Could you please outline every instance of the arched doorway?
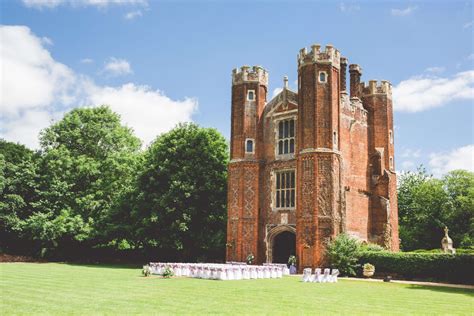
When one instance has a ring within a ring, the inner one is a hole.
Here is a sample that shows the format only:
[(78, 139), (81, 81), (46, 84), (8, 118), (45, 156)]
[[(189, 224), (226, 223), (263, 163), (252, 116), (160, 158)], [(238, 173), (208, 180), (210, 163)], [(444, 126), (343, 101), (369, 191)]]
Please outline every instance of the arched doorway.
[(274, 237), (272, 247), (272, 263), (288, 263), (288, 259), (291, 255), (295, 255), (296, 251), (296, 237), (294, 233), (289, 231), (283, 231)]

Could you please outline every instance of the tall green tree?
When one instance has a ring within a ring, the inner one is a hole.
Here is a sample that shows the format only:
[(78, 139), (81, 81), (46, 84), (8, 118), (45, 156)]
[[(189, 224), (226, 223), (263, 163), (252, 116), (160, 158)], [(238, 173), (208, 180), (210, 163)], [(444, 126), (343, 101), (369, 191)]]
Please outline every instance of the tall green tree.
[(32, 214), (33, 210), (32, 203), (37, 199), (37, 155), (31, 150), (22, 145), (10, 142), (0, 139), (0, 248), (4, 251), (9, 251), (21, 248), (25, 246), (22, 238), (24, 221)]
[(138, 181), (138, 192), (135, 205), (131, 215), (135, 224), (135, 238), (140, 241), (143, 245), (155, 247), (164, 251), (177, 252), (182, 255), (183, 260), (191, 260), (204, 256), (210, 256), (217, 251), (222, 251), (225, 247), (226, 213), (226, 183), (228, 155), (228, 149), (225, 138), (214, 129), (206, 128), (201, 128), (194, 124), (181, 124), (169, 132), (158, 137), (148, 149), (145, 155), (144, 169)]
[(26, 224), (25, 229), (29, 230), (32, 238), (40, 240), (44, 248), (67, 248), (72, 244), (82, 243), (92, 246), (108, 240), (106, 234), (111, 211), (126, 193), (133, 189), (135, 175), (139, 166), (140, 142), (131, 129), (121, 124), (119, 115), (113, 112), (106, 106), (75, 109), (65, 115), (63, 119), (42, 131), (40, 138), (42, 153), (39, 165), (39, 197), (35, 207), (36, 212)]
[(402, 247), (405, 250), (440, 248), (440, 241), (443, 236), (443, 227), (448, 226), (450, 230), (450, 235), (454, 242), (456, 247), (470, 247), (474, 245), (474, 173), (463, 170), (451, 171), (439, 180), (427, 174), (423, 168), (419, 168), (416, 172), (409, 172), (400, 176), (398, 192), (399, 214), (399, 228)]

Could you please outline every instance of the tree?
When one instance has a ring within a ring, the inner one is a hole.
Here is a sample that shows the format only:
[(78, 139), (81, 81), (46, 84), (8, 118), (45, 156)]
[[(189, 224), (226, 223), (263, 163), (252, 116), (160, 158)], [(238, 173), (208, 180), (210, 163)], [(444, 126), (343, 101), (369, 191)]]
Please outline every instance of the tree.
[(473, 246), (474, 218), (474, 173), (460, 170), (450, 172), (441, 179), (437, 179), (427, 174), (423, 168), (419, 168), (416, 172), (409, 172), (402, 175), (399, 180), (398, 196), (399, 210), (399, 228), (402, 247), (405, 250), (440, 248), (440, 241), (443, 235), (443, 228), (447, 225), (450, 229), (450, 235), (455, 242), (455, 246), (468, 247)]
[(342, 275), (352, 276), (356, 274), (356, 269), (358, 266), (357, 262), (359, 257), (360, 249), (360, 245), (359, 241), (355, 239), (344, 233), (339, 235), (333, 240), (329, 243), (326, 249), (327, 256), (330, 263), (333, 268), (338, 268)]
[(139, 178), (135, 207), (131, 211), (131, 216), (135, 224), (135, 238), (142, 244), (170, 252), (179, 252), (184, 260), (194, 260), (200, 256), (209, 256), (216, 252), (224, 250), (226, 221), (226, 173), (228, 158), (228, 150), (225, 138), (214, 129), (201, 128), (194, 124), (181, 124), (169, 132), (158, 137), (148, 149), (145, 155), (144, 169)]
[(25, 228), (33, 239), (40, 241), (43, 248), (71, 248), (70, 245), (85, 242), (90, 246), (105, 242), (110, 213), (124, 194), (133, 189), (133, 181), (139, 166), (140, 142), (133, 134), (131, 129), (121, 125), (120, 117), (106, 106), (75, 109), (65, 115), (63, 119), (42, 131), (40, 137), (42, 151), (39, 166), (39, 197), (35, 207), (36, 212), (25, 224)]
[(37, 188), (37, 168), (36, 164), (37, 156), (34, 152), (22, 145), (10, 142), (0, 139), (0, 246), (4, 252), (14, 249), (20, 252), (25, 252), (25, 245), (22, 238), (23, 225), (25, 220), (32, 214), (32, 203), (36, 200), (37, 196), (36, 192)]

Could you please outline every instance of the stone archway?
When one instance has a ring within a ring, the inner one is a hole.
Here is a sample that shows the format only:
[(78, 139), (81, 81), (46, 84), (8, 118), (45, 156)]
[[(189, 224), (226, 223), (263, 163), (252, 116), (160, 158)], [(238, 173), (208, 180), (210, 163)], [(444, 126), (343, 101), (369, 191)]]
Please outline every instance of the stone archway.
[[(294, 256), (296, 249), (296, 230), (293, 226), (287, 225), (278, 225), (270, 230), (267, 234), (266, 242), (267, 250), (267, 263), (273, 263), (277, 259), (283, 263), (287, 263), (288, 258), (291, 252)], [(283, 259), (286, 257), (285, 261)]]

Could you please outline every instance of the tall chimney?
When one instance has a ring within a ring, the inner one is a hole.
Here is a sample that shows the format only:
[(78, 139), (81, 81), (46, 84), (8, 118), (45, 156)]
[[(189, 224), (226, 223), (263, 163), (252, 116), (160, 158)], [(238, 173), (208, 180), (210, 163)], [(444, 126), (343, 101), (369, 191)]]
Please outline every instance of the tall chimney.
[(348, 61), (347, 58), (343, 57), (341, 57), (340, 60), (340, 87), (341, 92), (346, 92), (347, 90), (346, 81), (346, 77)]
[(359, 65), (355, 64), (351, 64), (349, 67), (350, 79), (350, 97), (360, 97), (359, 88), (360, 84), (360, 80), (362, 73), (362, 69)]

